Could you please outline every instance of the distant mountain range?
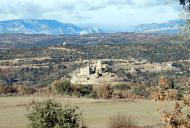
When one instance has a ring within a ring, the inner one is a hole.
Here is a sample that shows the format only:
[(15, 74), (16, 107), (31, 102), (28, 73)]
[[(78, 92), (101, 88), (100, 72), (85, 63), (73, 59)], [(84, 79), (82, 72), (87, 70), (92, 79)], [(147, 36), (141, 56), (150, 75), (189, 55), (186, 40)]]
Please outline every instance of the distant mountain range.
[(152, 33), (167, 34), (175, 34), (179, 33), (181, 28), (183, 28), (186, 22), (184, 21), (186, 20), (182, 20), (178, 19), (179, 20), (174, 20), (163, 23), (159, 23), (145, 24), (140, 25), (134, 28), (134, 32), (145, 33)]
[(87, 34), (100, 33), (101, 31), (100, 29), (94, 28), (82, 28), (76, 25), (69, 23), (62, 23), (58, 21), (54, 20), (43, 20), (45, 19), (37, 20), (33, 19), (29, 20), (24, 20), (20, 19), (18, 20), (12, 20), (4, 21), (0, 21), (0, 33), (15, 33), (32, 34), (40, 34), (57, 35), (72, 35)]
[[(55, 20), (35, 19), (27, 20), (19, 19), (17, 20), (12, 20), (4, 21), (0, 21), (0, 33), (6, 34), (7, 33), (14, 33), (33, 34), (38, 34), (57, 35), (74, 35), (85, 34), (104, 33), (110, 33), (115, 31), (99, 29), (95, 27), (95, 28), (90, 25), (86, 26), (88, 27), (83, 27), (79, 26), (69, 23), (63, 23)], [(135, 27), (130, 28), (126, 28), (126, 31), (121, 30), (123, 31), (121, 32), (127, 32), (127, 31), (131, 32), (142, 33), (170, 34), (174, 35), (180, 32), (180, 30), (185, 24), (185, 20), (172, 20), (174, 21), (170, 21), (163, 23), (159, 23), (145, 24), (139, 25)], [(118, 29), (114, 32), (120, 32), (119, 30), (121, 29), (117, 28)]]

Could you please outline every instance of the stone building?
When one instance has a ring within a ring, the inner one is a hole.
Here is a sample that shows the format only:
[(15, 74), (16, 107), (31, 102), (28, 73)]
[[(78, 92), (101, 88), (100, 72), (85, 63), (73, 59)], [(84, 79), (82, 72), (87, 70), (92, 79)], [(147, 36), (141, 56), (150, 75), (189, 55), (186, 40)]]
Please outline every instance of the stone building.
[(96, 74), (94, 73), (101, 75), (104, 68), (104, 70), (108, 67), (104, 66), (106, 65), (102, 66), (102, 61), (100, 60), (98, 60), (96, 64), (92, 64), (92, 62), (90, 61), (88, 61), (87, 66), (82, 68), (80, 68), (80, 75), (83, 76), (88, 76), (92, 74)]
[(116, 82), (123, 82), (123, 79), (118, 77), (118, 76), (113, 73), (109, 72), (110, 70), (110, 66), (102, 63), (102, 60), (96, 60), (95, 62), (89, 61), (87, 61), (87, 66), (82, 68), (80, 68), (79, 72), (74, 72), (73, 75), (71, 79), (71, 83), (76, 84), (81, 84), (86, 85), (84, 84), (95, 85), (99, 85), (109, 83), (107, 84), (112, 84)]

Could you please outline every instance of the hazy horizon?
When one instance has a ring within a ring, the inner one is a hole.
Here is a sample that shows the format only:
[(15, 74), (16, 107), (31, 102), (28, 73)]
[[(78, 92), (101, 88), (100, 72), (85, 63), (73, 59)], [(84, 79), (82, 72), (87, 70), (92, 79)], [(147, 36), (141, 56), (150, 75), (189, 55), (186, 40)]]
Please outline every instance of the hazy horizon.
[(0, 21), (19, 19), (50, 19), (57, 20), (64, 23), (71, 23), (79, 25), (92, 25), (102, 27), (107, 27), (113, 29), (126, 27), (149, 23), (159, 23), (168, 21), (176, 19), (179, 19), (179, 15), (181, 8), (177, 2), (171, 2), (167, 3), (167, 0), (157, 1), (159, 0), (144, 0), (140, 1), (134, 0), (96, 0), (92, 2), (89, 0), (30, 0), (17, 0), (11, 1), (11, 5), (9, 0), (1, 0), (0, 9)]

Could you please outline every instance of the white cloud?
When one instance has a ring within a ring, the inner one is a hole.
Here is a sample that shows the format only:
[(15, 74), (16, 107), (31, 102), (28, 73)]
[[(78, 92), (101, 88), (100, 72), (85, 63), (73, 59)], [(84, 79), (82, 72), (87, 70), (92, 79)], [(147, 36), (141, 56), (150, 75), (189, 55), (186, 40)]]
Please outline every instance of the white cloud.
[(34, 19), (38, 18), (53, 19), (58, 20), (64, 22), (69, 22), (81, 24), (105, 24), (125, 26), (131, 24), (136, 24), (148, 22), (160, 22), (174, 19), (178, 17), (178, 10), (176, 10), (178, 3), (175, 2), (171, 4), (166, 4), (167, 0), (0, 0), (0, 20), (19, 19)]

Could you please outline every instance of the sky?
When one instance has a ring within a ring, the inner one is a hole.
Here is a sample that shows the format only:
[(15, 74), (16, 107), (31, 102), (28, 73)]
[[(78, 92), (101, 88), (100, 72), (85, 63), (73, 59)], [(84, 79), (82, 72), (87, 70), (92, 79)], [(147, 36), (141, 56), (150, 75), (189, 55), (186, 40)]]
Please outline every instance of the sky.
[(80, 25), (94, 25), (109, 26), (121, 28), (127, 26), (132, 26), (140, 24), (149, 23), (157, 23), (164, 22), (175, 19), (179, 18), (180, 7), (178, 4), (177, 0), (0, 0), (0, 20), (2, 21), (6, 20), (19, 19), (52, 19), (60, 21), (66, 23), (72, 23)]

